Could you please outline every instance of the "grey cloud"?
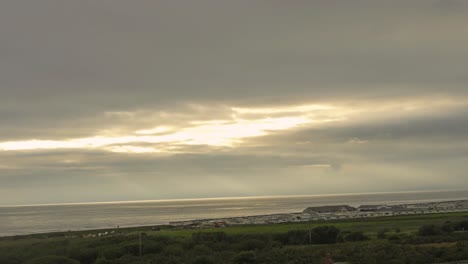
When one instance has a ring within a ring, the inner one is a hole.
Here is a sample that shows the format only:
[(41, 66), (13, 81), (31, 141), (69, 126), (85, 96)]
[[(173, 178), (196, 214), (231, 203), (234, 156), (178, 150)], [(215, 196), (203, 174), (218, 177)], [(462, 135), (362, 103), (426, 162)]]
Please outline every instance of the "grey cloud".
[[(383, 1), (173, 1), (23, 1), (5, 0), (0, 5), (0, 141), (27, 139), (61, 139), (92, 136), (107, 131), (125, 134), (167, 123), (178, 129), (195, 120), (224, 119), (230, 115), (229, 106), (250, 107), (307, 103), (348, 102), (397, 102), (406, 98), (467, 97), (468, 71), (468, 2), (455, 0)], [(468, 187), (463, 172), (467, 154), (468, 110), (464, 107), (436, 114), (375, 119), (364, 118), (302, 130), (298, 129), (246, 140), (239, 148), (211, 148), (204, 146), (183, 146), (184, 151), (192, 154), (161, 156), (150, 154), (133, 155), (79, 150), (16, 152), (0, 152), (0, 200), (12, 203), (202, 197), (226, 195), (296, 194), (320, 193), (327, 189), (331, 192), (384, 191)], [(139, 117), (118, 115), (129, 111), (140, 113)], [(351, 144), (351, 138), (364, 144)], [(244, 115), (249, 119), (259, 115)]]
[[(111, 134), (115, 135), (132, 134), (136, 131), (161, 126), (170, 126), (176, 129), (183, 127), (190, 127), (192, 121), (196, 121), (210, 119), (225, 119), (230, 117), (231, 111), (222, 105), (210, 104), (210, 108), (200, 105), (177, 105), (175, 110), (165, 109), (161, 110), (143, 109), (138, 109), (134, 112), (117, 111), (91, 114), (82, 114), (79, 110), (65, 114), (58, 111), (57, 115), (64, 115), (63, 118), (53, 119), (54, 114), (43, 118), (33, 115), (24, 117), (7, 112), (0, 113), (0, 118), (5, 117), (3, 123), (0, 123), (0, 140), (5, 141), (31, 139), (31, 138), (57, 140), (93, 136), (101, 134)], [(76, 119), (71, 115), (77, 115)], [(215, 113), (212, 108), (216, 109)]]
[[(369, 105), (367, 110), (362, 113), (356, 114), (339, 121), (335, 122), (324, 123), (319, 125), (296, 129), (289, 133), (270, 136), (272, 140), (264, 139), (262, 141), (270, 143), (279, 142), (284, 144), (291, 143), (317, 142), (336, 143), (345, 143), (350, 141), (410, 140), (414, 142), (432, 140), (437, 140), (433, 143), (440, 143), (465, 141), (468, 130), (468, 105), (464, 103), (454, 107), (443, 107), (431, 106), (430, 99), (424, 103), (423, 109), (412, 113), (404, 109), (405, 102), (401, 102), (401, 107), (390, 108), (383, 111), (379, 109), (379, 103)], [(333, 112), (324, 111), (323, 115), (319, 110), (317, 116), (319, 121), (321, 118), (328, 119), (342, 116)], [(346, 107), (352, 110), (354, 106), (359, 110), (361, 102), (357, 101)], [(363, 102), (364, 105), (369, 102)]]
[[(274, 135), (261, 139), (262, 146), (256, 147), (253, 141), (251, 151), (258, 151), (268, 152), (278, 148), (284, 153), (302, 156), (318, 153), (324, 156), (329, 156), (339, 160), (344, 164), (357, 161), (364, 161), (386, 163), (417, 163), (424, 164), (440, 161), (455, 160), (468, 157), (467, 143), (468, 127), (468, 112), (466, 108), (462, 108), (454, 112), (442, 112), (435, 115), (431, 114), (421, 116), (397, 118), (373, 120), (341, 122), (321, 127), (302, 129), (283, 134)], [(440, 170), (441, 175), (445, 173), (441, 168)]]
[[(168, 155), (162, 156), (158, 154), (124, 154), (93, 151), (88, 152), (67, 150), (59, 151), (39, 151), (35, 154), (25, 153), (22, 155), (17, 153), (5, 154), (1, 155), (4, 162), (12, 166), (17, 165), (22, 169), (26, 168), (32, 170), (43, 168), (66, 170), (66, 169), (75, 170), (76, 168), (89, 169), (112, 170), (129, 173), (145, 171), (148, 172), (175, 172), (196, 171), (203, 173), (226, 171), (234, 171), (238, 175), (241, 171), (252, 170), (265, 170), (269, 171), (270, 169), (319, 164), (335, 164), (338, 162), (330, 157), (318, 155), (300, 156), (271, 154), (267, 155), (253, 152), (233, 151), (229, 153), (217, 152), (214, 147), (211, 152), (195, 154), (184, 154)], [(71, 161), (69, 164), (65, 161)]]
[(326, 134), (339, 141), (344, 142), (353, 138), (372, 141), (377, 140), (398, 140), (425, 141), (436, 140), (440, 143), (444, 143), (447, 141), (464, 141), (468, 132), (468, 109), (463, 109), (463, 111), (454, 113), (442, 113), (436, 117), (431, 115), (413, 118), (404, 117), (399, 119), (389, 120), (384, 119), (367, 123), (356, 123), (341, 127), (339, 125), (330, 129), (332, 131), (315, 131), (319, 134)]
[[(457, 148), (453, 145), (435, 145), (417, 149), (403, 144), (394, 147), (394, 141), (383, 144), (366, 144), (356, 147), (348, 147), (338, 144), (332, 145), (325, 142), (312, 147), (308, 144), (294, 145), (269, 144), (264, 148), (241, 148), (225, 154), (219, 153), (180, 155), (163, 157), (155, 155), (132, 155), (101, 152), (76, 152), (72, 151), (25, 153), (19, 157), (17, 153), (3, 154), (1, 159), (12, 165), (16, 163), (19, 167), (15, 169), (0, 169), (0, 180), (3, 184), (2, 189), (8, 190), (13, 188), (38, 194), (36, 202), (48, 202), (54, 199), (48, 194), (52, 188), (59, 188), (65, 192), (59, 196), (62, 201), (75, 202), (78, 189), (88, 194), (82, 201), (130, 199), (151, 199), (205, 197), (214, 197), (221, 194), (231, 196), (241, 195), (304, 194), (330, 192), (351, 192), (400, 190), (421, 189), (460, 188), (465, 185), (463, 170), (467, 156), (466, 147), (460, 146), (458, 156), (447, 154)], [(19, 203), (20, 197), (7, 197), (10, 203)], [(445, 152), (445, 156), (431, 157), (431, 152)], [(67, 164), (61, 161), (74, 159), (80, 162)], [(328, 165), (332, 167), (326, 168), (321, 165)], [(74, 194), (68, 195), (67, 190)]]
[(167, 2), (142, 1), (137, 4), (118, 1), (45, 2), (24, 4), (11, 1), (2, 2), (0, 30), (3, 40), (1, 48), (2, 106), (21, 120), (35, 115), (40, 119), (72, 118), (78, 115), (91, 115), (107, 110), (171, 107), (175, 102), (195, 101), (208, 103), (213, 100), (232, 102), (256, 101), (306, 97), (312, 100), (334, 98), (412, 95), (422, 93), (449, 93), (466, 94), (466, 28), (467, 3), (457, 2), (457, 8), (442, 8), (438, 1), (415, 1), (411, 4), (401, 1), (390, 5), (383, 3), (339, 4), (328, 1), (289, 4), (242, 1), (231, 2), (205, 1), (195, 3), (173, 1)]

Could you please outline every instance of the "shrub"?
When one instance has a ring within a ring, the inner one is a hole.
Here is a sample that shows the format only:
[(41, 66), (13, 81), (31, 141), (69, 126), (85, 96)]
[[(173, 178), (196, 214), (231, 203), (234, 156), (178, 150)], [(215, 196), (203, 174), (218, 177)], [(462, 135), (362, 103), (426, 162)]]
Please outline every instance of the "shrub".
[(39, 257), (26, 262), (26, 264), (79, 264), (81, 263), (76, 260), (61, 256), (42, 256), (44, 257)]
[(106, 259), (110, 260), (117, 259), (123, 256), (125, 253), (123, 249), (115, 248), (108, 248), (103, 251), (102, 254)]
[(369, 237), (363, 234), (363, 232), (353, 232), (345, 237), (345, 240), (348, 241), (364, 241), (369, 240)]
[(214, 259), (208, 256), (199, 256), (194, 259), (193, 264), (213, 264), (217, 263), (213, 260)]
[(380, 239), (385, 239), (387, 237), (386, 234), (389, 230), (387, 229), (382, 229), (384, 230), (380, 230), (377, 234), (377, 238)]
[(216, 242), (221, 242), (226, 240), (226, 234), (223, 232), (212, 232), (208, 233), (204, 232), (200, 232), (198, 233), (194, 233), (192, 234), (192, 238), (193, 242), (197, 243)]
[(193, 252), (197, 255), (211, 255), (213, 252), (213, 250), (205, 245), (195, 245), (193, 248)]
[(456, 224), (455, 225), (455, 230), (461, 231), (468, 230), (468, 220), (467, 220), (460, 222)]
[(98, 256), (98, 252), (96, 249), (80, 248), (74, 248), (74, 249), (70, 251), (68, 255), (69, 257), (79, 261), (82, 264), (93, 264)]
[(284, 244), (294, 245), (307, 244), (311, 242), (314, 244), (329, 244), (336, 243), (340, 236), (340, 230), (332, 226), (321, 226), (310, 230), (310, 239), (309, 236), (309, 230), (293, 230), (289, 231), (285, 234), (280, 234), (276, 235), (276, 240), (277, 240)]
[(340, 234), (340, 230), (333, 226), (323, 226), (315, 228), (312, 231), (312, 240), (314, 243), (321, 244), (327, 244), (336, 243), (339, 235)]
[(444, 232), (440, 227), (430, 224), (432, 225), (424, 225), (419, 228), (418, 235), (423, 236), (435, 236), (444, 233)]
[(261, 249), (265, 247), (265, 243), (263, 241), (256, 239), (250, 239), (240, 243), (238, 248), (245, 251)]
[(256, 256), (254, 252), (252, 251), (242, 251), (235, 256), (233, 261), (237, 264), (245, 264), (256, 263)]

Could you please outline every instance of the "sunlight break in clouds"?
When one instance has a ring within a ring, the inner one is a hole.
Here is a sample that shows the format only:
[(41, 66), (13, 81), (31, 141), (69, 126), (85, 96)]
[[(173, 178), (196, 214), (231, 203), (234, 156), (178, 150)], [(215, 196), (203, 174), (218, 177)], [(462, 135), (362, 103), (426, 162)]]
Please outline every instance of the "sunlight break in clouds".
[(38, 140), (16, 141), (6, 142), (0, 143), (0, 150), (9, 151), (19, 150), (54, 149), (97, 149), (115, 152), (138, 153), (149, 153), (168, 152), (168, 148), (159, 149), (152, 147), (146, 147), (132, 146), (131, 144), (141, 143), (177, 145), (197, 145), (220, 146), (231, 147), (244, 138), (255, 137), (267, 135), (271, 131), (278, 131), (290, 129), (302, 125), (307, 124), (312, 121), (305, 117), (282, 117), (280, 118), (268, 118), (253, 120), (235, 119), (237, 120), (229, 120), (224, 123), (209, 123), (181, 129), (179, 131), (167, 134), (157, 135), (146, 135), (153, 133), (164, 133), (162, 129), (139, 130), (135, 132), (138, 135), (133, 135), (110, 137), (97, 136), (91, 137), (57, 141), (51, 140)]
[[(329, 105), (321, 104), (299, 105), (264, 108), (231, 108), (230, 119), (217, 119), (195, 120), (189, 122), (184, 126), (176, 127), (170, 124), (163, 124), (159, 126), (147, 129), (141, 129), (125, 135), (109, 136), (98, 135), (89, 137), (61, 140), (34, 140), (0, 142), (0, 151), (29, 150), (74, 149), (92, 149), (123, 153), (175, 153), (180, 150), (180, 146), (201, 145), (219, 147), (235, 147), (242, 143), (243, 139), (265, 136), (270, 134), (274, 131), (285, 131), (303, 126), (319, 125), (331, 122), (349, 121), (354, 122), (360, 119), (373, 118), (384, 119), (394, 116), (426, 114), (439, 111), (446, 111), (450, 108), (465, 104), (464, 100), (451, 100), (441, 99), (428, 103), (420, 99), (397, 103), (380, 103), (376, 105), (363, 102), (358, 105), (354, 104)], [(367, 141), (352, 138), (349, 142), (363, 144)], [(129, 112), (133, 119), (138, 119), (139, 115)], [(251, 113), (258, 117), (253, 118)], [(156, 144), (149, 147), (148, 144)]]

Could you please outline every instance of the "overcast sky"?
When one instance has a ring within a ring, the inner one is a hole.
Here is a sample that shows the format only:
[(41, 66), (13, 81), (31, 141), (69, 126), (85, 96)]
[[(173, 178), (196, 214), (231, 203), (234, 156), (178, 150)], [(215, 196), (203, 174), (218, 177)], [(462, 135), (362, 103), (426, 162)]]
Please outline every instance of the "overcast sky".
[(210, 197), (317, 194), (468, 189), (468, 1), (456, 0), (353, 1), (167, 0), (129, 0), (32, 1), (2, 0), (0, 6), (0, 205)]

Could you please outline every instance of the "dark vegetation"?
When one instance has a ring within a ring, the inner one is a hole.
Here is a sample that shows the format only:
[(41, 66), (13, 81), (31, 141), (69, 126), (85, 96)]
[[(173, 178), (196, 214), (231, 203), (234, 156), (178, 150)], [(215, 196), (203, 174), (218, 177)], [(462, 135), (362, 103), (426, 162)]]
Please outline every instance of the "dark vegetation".
[(256, 226), (206, 230), (169, 230), (153, 232), (145, 229), (141, 237), (142, 245), (140, 250), (138, 230), (130, 229), (113, 236), (89, 238), (81, 237), (86, 232), (72, 232), (0, 238), (0, 264), (49, 264), (53, 263), (74, 264), (80, 263), (89, 264), (122, 263), (177, 263), (198, 264), (223, 263), (322, 263), (325, 255), (330, 253), (335, 261), (365, 264), (419, 263), (423, 264), (468, 259), (468, 222), (466, 214), (435, 218), (433, 222), (423, 218), (408, 218), (413, 220), (409, 222), (403, 218), (389, 218), (384, 221), (376, 219), (372, 220), (330, 222), (310, 226), (306, 224), (273, 225), (271, 231), (276, 227), (281, 232), (265, 232), (262, 226)]

